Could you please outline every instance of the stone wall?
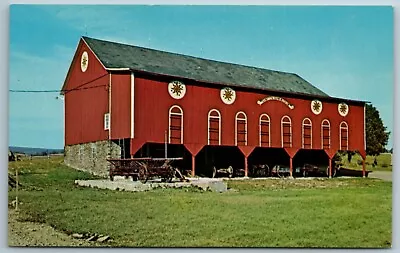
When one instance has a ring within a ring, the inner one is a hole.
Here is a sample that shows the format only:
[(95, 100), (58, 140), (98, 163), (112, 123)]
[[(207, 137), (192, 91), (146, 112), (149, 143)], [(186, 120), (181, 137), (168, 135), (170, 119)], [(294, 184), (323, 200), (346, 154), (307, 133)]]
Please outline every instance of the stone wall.
[(121, 147), (115, 143), (111, 141), (106, 140), (96, 142), (65, 146), (65, 158), (64, 160), (65, 164), (73, 168), (84, 171), (89, 172), (95, 175), (104, 177), (108, 177), (109, 168), (111, 164), (105, 160), (110, 157), (109, 155), (111, 154), (111, 158), (121, 158)]

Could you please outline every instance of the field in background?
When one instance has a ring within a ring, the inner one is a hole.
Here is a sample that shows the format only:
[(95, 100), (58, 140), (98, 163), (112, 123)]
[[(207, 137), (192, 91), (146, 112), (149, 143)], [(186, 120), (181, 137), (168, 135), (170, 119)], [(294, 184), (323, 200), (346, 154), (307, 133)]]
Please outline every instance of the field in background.
[[(53, 157), (49, 159), (37, 159), (9, 163), (9, 172), (13, 174), (18, 169), (22, 186), (19, 191), (20, 209), (20, 220), (46, 223), (57, 229), (68, 234), (77, 233), (94, 233), (110, 235), (114, 241), (108, 246), (143, 247), (390, 247), (391, 241), (392, 183), (369, 178), (296, 180), (280, 179), (231, 181), (227, 184), (231, 190), (225, 193), (206, 192), (195, 189), (160, 189), (148, 192), (122, 192), (78, 187), (74, 185), (74, 180), (94, 178), (86, 173), (74, 170), (62, 164), (62, 157)], [(15, 199), (15, 189), (9, 189), (9, 202)]]
[[(375, 166), (373, 165), (374, 161), (374, 156), (367, 156), (366, 161), (366, 170), (377, 171), (392, 171), (392, 154), (388, 153), (383, 153), (378, 156), (377, 157), (377, 165)], [(348, 161), (347, 156), (348, 155), (345, 155), (341, 156), (342, 162), (344, 167), (355, 169), (362, 170), (362, 160), (361, 155), (357, 154), (352, 157), (350, 164)]]

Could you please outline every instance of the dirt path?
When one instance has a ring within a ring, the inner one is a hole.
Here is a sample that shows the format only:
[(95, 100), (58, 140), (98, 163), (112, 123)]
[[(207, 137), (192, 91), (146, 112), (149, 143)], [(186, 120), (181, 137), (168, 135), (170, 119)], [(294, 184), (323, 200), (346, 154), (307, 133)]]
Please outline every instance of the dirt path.
[(392, 181), (392, 172), (390, 171), (373, 171), (375, 172), (371, 172), (368, 176), (368, 177), (381, 179), (387, 181)]
[(21, 247), (22, 246), (46, 246), (73, 247), (88, 247), (99, 246), (94, 243), (81, 240), (75, 239), (63, 233), (57, 231), (48, 225), (44, 224), (29, 222), (21, 222), (17, 220), (18, 216), (18, 212), (13, 209), (8, 209), (8, 245)]

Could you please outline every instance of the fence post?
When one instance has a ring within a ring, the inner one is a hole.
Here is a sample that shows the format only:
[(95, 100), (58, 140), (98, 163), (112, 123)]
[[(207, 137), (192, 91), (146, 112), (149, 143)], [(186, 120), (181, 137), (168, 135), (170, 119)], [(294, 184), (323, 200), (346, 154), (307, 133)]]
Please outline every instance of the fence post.
[(15, 210), (18, 210), (18, 186), (19, 182), (18, 177), (18, 168), (16, 168), (16, 205)]

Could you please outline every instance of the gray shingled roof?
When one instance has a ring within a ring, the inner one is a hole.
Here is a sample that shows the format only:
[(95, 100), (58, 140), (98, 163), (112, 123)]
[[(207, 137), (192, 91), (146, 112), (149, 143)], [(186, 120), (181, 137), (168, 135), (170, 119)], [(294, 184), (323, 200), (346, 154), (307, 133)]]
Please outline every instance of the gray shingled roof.
[(99, 59), (106, 68), (128, 68), (134, 71), (140, 71), (190, 79), (207, 83), (216, 83), (228, 86), (235, 86), (276, 91), (329, 97), (328, 95), (297, 75), (295, 74), (276, 71), (210, 60), (189, 56), (129, 45), (95, 39), (83, 36), (83, 38)]

